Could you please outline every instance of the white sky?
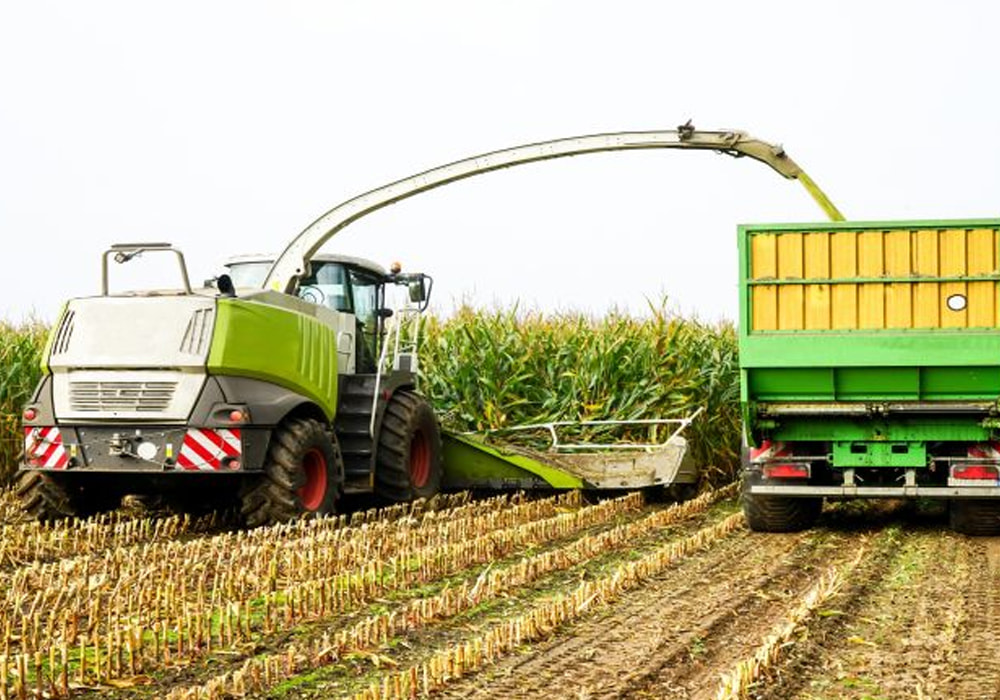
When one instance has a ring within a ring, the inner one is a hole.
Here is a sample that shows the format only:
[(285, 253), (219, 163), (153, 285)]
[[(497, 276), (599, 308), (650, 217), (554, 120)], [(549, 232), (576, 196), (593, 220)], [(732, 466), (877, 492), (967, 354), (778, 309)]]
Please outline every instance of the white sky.
[[(692, 117), (700, 129), (739, 128), (785, 146), (851, 219), (966, 218), (1000, 216), (1000, 105), (996, 35), (1000, 13), (990, 2), (692, 2), (402, 1), (145, 2), (9, 0), (0, 4), (0, 229), (3, 240), (0, 317), (53, 319), (62, 300), (98, 290), (100, 251), (115, 241), (172, 241), (186, 252), (194, 281), (210, 276), (228, 254), (279, 250), (313, 219), (344, 199), (412, 173), (478, 153), (539, 140), (607, 131), (672, 128)], [(425, 271), (435, 276), (435, 308), (445, 312), (461, 300), (602, 312), (613, 305), (641, 313), (648, 299), (667, 294), (675, 306), (709, 320), (737, 315), (735, 230), (738, 222), (817, 221), (824, 217), (802, 188), (760, 164), (703, 153), (647, 151), (577, 157), (489, 174), (418, 196), (356, 222), (326, 245), (330, 249)]]

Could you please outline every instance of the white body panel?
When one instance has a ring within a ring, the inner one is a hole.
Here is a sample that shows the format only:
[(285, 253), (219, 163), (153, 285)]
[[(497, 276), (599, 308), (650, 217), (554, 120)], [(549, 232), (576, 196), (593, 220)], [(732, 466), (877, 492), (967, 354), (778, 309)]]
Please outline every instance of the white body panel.
[(54, 342), (48, 364), (53, 371), (87, 368), (196, 368), (203, 370), (208, 356), (214, 321), (215, 299), (191, 295), (161, 297), (97, 297), (77, 299), (70, 301)]
[(137, 297), (100, 297), (77, 299), (70, 302), (55, 335), (48, 360), (53, 376), (53, 397), (56, 416), (59, 420), (131, 420), (169, 422), (184, 422), (188, 417), (206, 380), (206, 365), (213, 332), (215, 302), (213, 298), (194, 296)]

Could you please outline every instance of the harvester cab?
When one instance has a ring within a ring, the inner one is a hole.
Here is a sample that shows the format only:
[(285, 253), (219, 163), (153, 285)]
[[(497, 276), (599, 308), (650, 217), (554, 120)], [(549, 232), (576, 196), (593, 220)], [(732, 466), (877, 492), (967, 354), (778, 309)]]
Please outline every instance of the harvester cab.
[[(417, 348), (415, 342), (405, 343), (404, 339), (419, 339), (419, 315), (428, 308), (433, 279), (424, 273), (403, 272), (400, 263), (394, 263), (389, 272), (376, 263), (352, 256), (323, 253), (314, 256), (310, 262), (310, 272), (298, 280), (292, 293), (298, 298), (333, 312), (353, 316), (354, 330), (338, 328), (338, 369), (341, 374), (379, 373), (386, 365), (397, 369), (409, 363), (416, 373)], [(224, 263), (227, 272), (205, 284), (219, 287), (220, 281), (228, 277), (232, 285), (234, 295), (253, 295), (258, 292), (275, 260), (275, 255), (258, 254), (234, 256)]]

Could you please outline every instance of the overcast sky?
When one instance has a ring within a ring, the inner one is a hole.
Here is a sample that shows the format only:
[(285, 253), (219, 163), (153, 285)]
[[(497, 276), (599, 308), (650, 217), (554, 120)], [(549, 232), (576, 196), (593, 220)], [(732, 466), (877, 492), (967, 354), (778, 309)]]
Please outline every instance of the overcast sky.
[[(344, 199), (410, 174), (478, 153), (545, 139), (609, 131), (672, 128), (690, 118), (702, 129), (738, 128), (783, 145), (852, 220), (1000, 216), (1000, 61), (995, 44), (1000, 13), (992, 2), (736, 2), (356, 1), (187, 1), (0, 2), (0, 229), (3, 239), (0, 317), (53, 319), (63, 299), (98, 291), (100, 252), (113, 241), (168, 240), (185, 250), (194, 280), (212, 275), (226, 255), (279, 250), (312, 220)], [(648, 299), (667, 295), (676, 307), (708, 320), (736, 317), (736, 224), (824, 219), (803, 188), (755, 162), (702, 153), (648, 151), (586, 156), (520, 167), (446, 186), (363, 218), (330, 241), (325, 248), (428, 272), (436, 278), (434, 307), (445, 312), (461, 301), (602, 312), (613, 306), (641, 313)]]

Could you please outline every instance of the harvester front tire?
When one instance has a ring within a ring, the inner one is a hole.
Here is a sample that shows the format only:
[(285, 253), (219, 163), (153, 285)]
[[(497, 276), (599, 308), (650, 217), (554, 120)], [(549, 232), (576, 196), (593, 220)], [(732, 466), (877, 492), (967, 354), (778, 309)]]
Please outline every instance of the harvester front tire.
[(808, 529), (814, 525), (822, 509), (822, 499), (810, 497), (802, 498), (754, 494), (749, 491), (749, 477), (745, 474), (742, 501), (743, 512), (749, 528), (756, 532), (784, 533), (797, 532)]
[(343, 478), (343, 460), (335, 437), (317, 420), (296, 418), (284, 421), (273, 433), (263, 473), (250, 483), (241, 496), (241, 511), (247, 525), (254, 526), (289, 521), (306, 514), (335, 514)]
[(951, 528), (958, 533), (975, 536), (994, 536), (1000, 534), (1000, 501), (987, 499), (956, 499), (951, 502), (949, 511)]
[(386, 407), (379, 435), (375, 475), (376, 493), (386, 499), (399, 502), (432, 497), (440, 490), (442, 475), (441, 455), (442, 451), (440, 432), (434, 411), (423, 397), (408, 391), (398, 391), (390, 399)]
[(64, 485), (60, 483), (58, 477), (38, 471), (23, 471), (18, 479), (16, 486), (16, 494), (20, 501), (25, 512), (37, 520), (45, 522), (76, 516), (80, 514), (73, 501), (72, 494)]

